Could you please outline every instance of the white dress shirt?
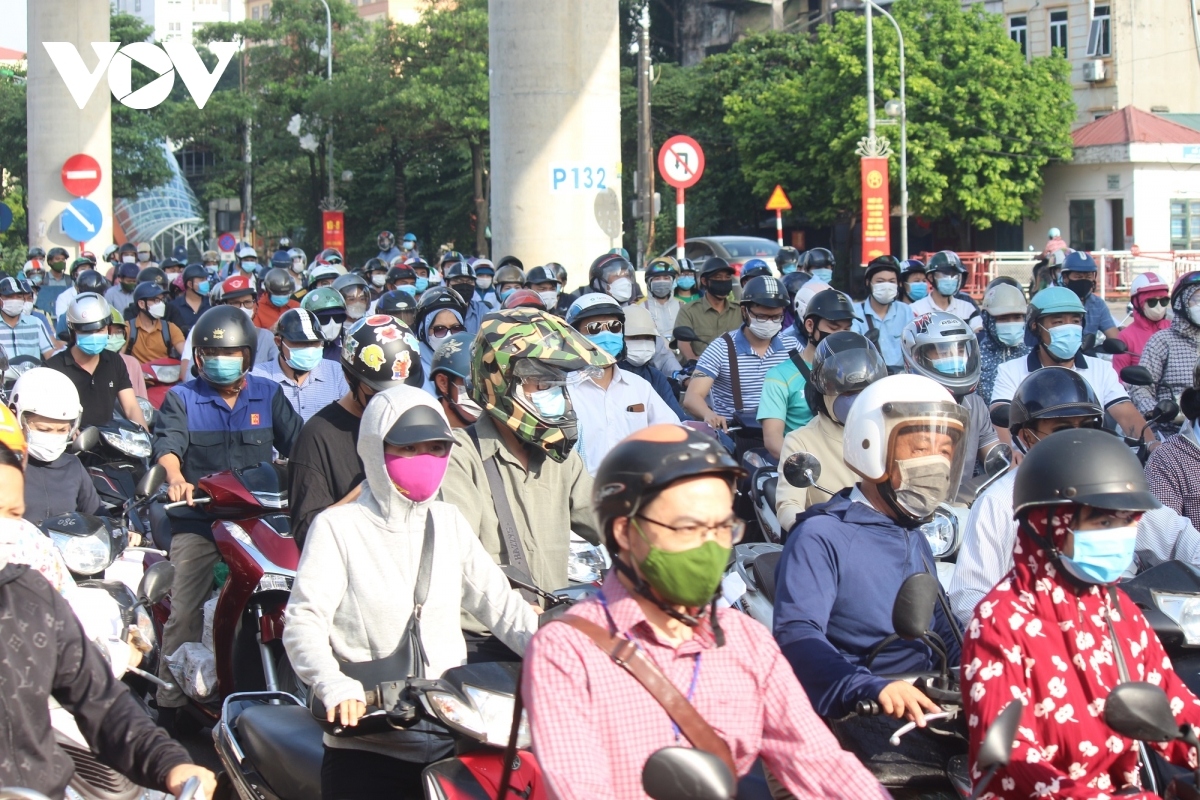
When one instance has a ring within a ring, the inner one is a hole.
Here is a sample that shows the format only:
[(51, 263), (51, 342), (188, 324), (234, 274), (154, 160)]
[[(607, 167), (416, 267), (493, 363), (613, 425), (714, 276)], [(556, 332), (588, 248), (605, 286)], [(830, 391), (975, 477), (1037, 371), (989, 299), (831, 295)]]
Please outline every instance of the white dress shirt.
[(603, 388), (588, 376), (569, 385), (569, 394), (578, 419), (578, 438), (576, 449), (583, 459), (588, 472), (594, 476), (605, 455), (617, 444), (629, 435), (650, 425), (664, 423), (680, 424), (679, 418), (658, 395), (649, 382), (637, 375), (611, 366), (612, 378), (607, 388)]
[[(1013, 549), (1017, 533), (1017, 523), (1013, 516), (1013, 490), (1017, 470), (1011, 470), (991, 486), (972, 506), (963, 533), (963, 540), (949, 589), (950, 602), (955, 616), (964, 626), (969, 623), (976, 606), (1013, 567)], [(1200, 568), (1200, 533), (1188, 520), (1167, 507), (1145, 513), (1137, 526), (1136, 552), (1149, 554), (1158, 561), (1178, 560)]]

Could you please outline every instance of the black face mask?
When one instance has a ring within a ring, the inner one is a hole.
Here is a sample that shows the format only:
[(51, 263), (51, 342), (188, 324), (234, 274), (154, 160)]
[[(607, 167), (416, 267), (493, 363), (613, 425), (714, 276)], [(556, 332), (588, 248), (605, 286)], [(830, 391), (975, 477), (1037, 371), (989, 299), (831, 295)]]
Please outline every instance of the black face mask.
[(1065, 285), (1082, 300), (1086, 298), (1093, 291), (1094, 285), (1092, 281), (1087, 279), (1069, 280)]
[(726, 297), (731, 293), (733, 286), (733, 279), (726, 279), (724, 280), (709, 280), (707, 283), (707, 289), (709, 293), (718, 298), (722, 298)]
[(459, 294), (465, 302), (470, 303), (474, 297), (476, 290), (474, 283), (469, 284), (465, 283), (452, 285), (451, 288)]

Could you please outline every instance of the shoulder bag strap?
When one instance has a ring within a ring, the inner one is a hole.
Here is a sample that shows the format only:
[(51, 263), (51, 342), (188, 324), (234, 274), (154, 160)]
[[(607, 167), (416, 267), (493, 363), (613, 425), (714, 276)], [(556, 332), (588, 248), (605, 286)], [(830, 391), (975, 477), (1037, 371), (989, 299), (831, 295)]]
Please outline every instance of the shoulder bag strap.
[(414, 666), (418, 673), (417, 677), (424, 677), (424, 668), (430, 664), (421, 637), (420, 623), (423, 607), (428, 594), (435, 548), (435, 534), (432, 510), (427, 510), (424, 534), (413, 599), (413, 611), (401, 641), (410, 637), (411, 650), (415, 658)]
[(800, 348), (790, 350), (789, 357), (807, 383), (811, 380), (811, 369), (803, 360), (800, 354)]
[(587, 636), (616, 663), (636, 678), (663, 708), (693, 746), (720, 758), (736, 781), (737, 771), (729, 746), (653, 663), (641, 653), (633, 641), (610, 634), (605, 628), (576, 615), (564, 615), (553, 621), (570, 625)]
[[(481, 444), (475, 426), (467, 426), (467, 431), (480, 455), (492, 497), (506, 556), (501, 568), (514, 578), (528, 584), (534, 584), (512, 510), (508, 500), (503, 480), (494, 456), (489, 458), (482, 458)], [(522, 595), (528, 602), (536, 602), (537, 598), (530, 592), (522, 589)]]
[(132, 355), (132, 349), (137, 339), (138, 334), (137, 331), (136, 318), (129, 320), (128, 321), (129, 334), (126, 345), (123, 351), (125, 355)]
[(725, 333), (722, 337), (726, 345), (728, 354), (734, 404), (735, 410), (740, 413), (743, 409), (743, 398), (741, 388), (739, 367), (734, 343), (732, 337), (729, 333)]
[(860, 304), (860, 310), (862, 311), (864, 319), (869, 331), (874, 331), (875, 329), (873, 319), (871, 314), (867, 313), (867, 301), (863, 300)]

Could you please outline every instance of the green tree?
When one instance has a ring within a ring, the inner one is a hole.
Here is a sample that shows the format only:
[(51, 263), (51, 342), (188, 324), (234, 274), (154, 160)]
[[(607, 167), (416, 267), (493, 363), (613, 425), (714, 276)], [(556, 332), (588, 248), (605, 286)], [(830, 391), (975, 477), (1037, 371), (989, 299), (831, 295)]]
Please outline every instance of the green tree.
[[(161, 107), (144, 110), (132, 109), (114, 100), (111, 104), (112, 172), (112, 189), (114, 198), (132, 198), (141, 191), (161, 185), (170, 179), (171, 171), (161, 145), (167, 136), (164, 122), (165, 112)], [(151, 40), (154, 28), (132, 14), (114, 13), (110, 20), (110, 41), (126, 44)], [(154, 79), (158, 75), (134, 61), (132, 87), (136, 89)], [(176, 81), (175, 90), (180, 92), (182, 81)], [(107, 90), (107, 85), (102, 83), (101, 90)]]
[[(1001, 18), (976, 7), (964, 10), (956, 0), (899, 0), (890, 7), (906, 39), (910, 212), (930, 218), (955, 216), (983, 229), (999, 221), (1015, 223), (1038, 214), (1044, 165), (1071, 156), (1070, 126), (1075, 114), (1066, 60), (1054, 57), (1026, 60), (1004, 30)], [(787, 186), (795, 208), (816, 223), (828, 223), (841, 216), (855, 216), (860, 197), (859, 160), (854, 149), (866, 130), (865, 69), (865, 22), (862, 16), (842, 12), (831, 26), (822, 26), (804, 69), (729, 83), (724, 98), (725, 118), (738, 145), (744, 174), (756, 195), (765, 196), (777, 182)], [(879, 18), (874, 26), (877, 104), (898, 94), (898, 48), (894, 28)], [(897, 155), (890, 160), (893, 198), (898, 190)], [(879, 129), (896, 143), (897, 128)]]

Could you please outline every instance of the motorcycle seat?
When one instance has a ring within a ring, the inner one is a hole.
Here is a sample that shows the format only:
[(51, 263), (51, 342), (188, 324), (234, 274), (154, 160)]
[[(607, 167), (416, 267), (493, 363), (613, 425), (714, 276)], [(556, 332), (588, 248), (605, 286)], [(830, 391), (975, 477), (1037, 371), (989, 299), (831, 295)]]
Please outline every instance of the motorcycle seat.
[(762, 485), (762, 489), (763, 495), (767, 504), (770, 509), (776, 509), (776, 498), (778, 482), (778, 474), (764, 481)]
[(760, 554), (752, 563), (752, 568), (756, 577), (758, 586), (764, 598), (773, 604), (776, 591), (776, 573), (778, 564), (782, 554), (782, 550), (776, 550)]
[(291, 799), (321, 797), (321, 769), (324, 753), (321, 729), (305, 706), (254, 705), (247, 708), (238, 716), (235, 723), (239, 742), (247, 758), (277, 797)]
[(163, 503), (159, 502), (149, 504), (148, 511), (150, 530), (155, 545), (160, 549), (169, 553), (173, 533), (170, 519)]

